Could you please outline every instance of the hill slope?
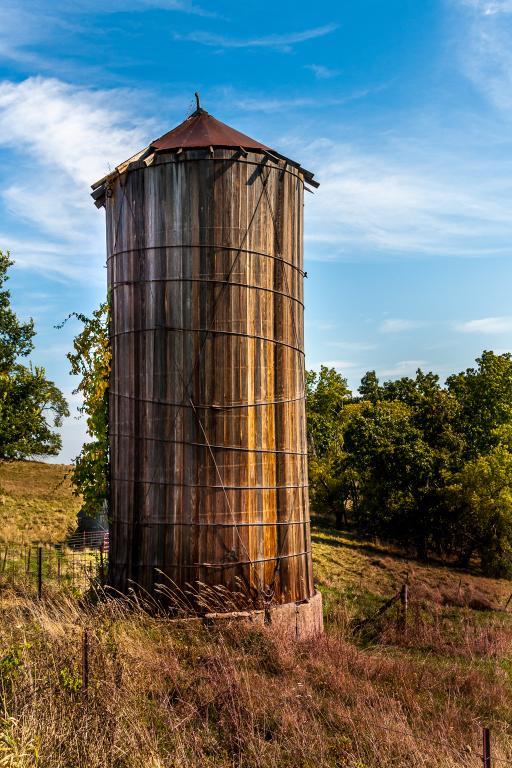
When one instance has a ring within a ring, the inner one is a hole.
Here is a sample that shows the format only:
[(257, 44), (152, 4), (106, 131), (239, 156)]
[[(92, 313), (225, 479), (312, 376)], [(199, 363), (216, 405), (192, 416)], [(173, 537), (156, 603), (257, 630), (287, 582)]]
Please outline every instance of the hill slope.
[[(325, 637), (306, 643), (285, 642), (270, 629), (257, 630), (244, 624), (208, 629), (196, 623), (175, 623), (148, 615), (139, 607), (107, 602), (86, 606), (69, 594), (59, 592), (42, 603), (4, 586), (0, 610), (0, 671), (4, 711), (0, 720), (0, 763), (23, 768), (40, 764), (48, 768), (84, 767), (221, 768), (456, 768), (481, 766), (480, 725), (492, 725), (496, 760), (512, 761), (512, 618), (504, 609), (511, 587), (509, 582), (487, 579), (440, 565), (419, 565), (382, 546), (360, 541), (347, 534), (315, 527), (312, 532), (317, 583), (324, 595), (326, 623)], [(60, 470), (33, 463), (1, 482), (15, 509), (21, 503), (24, 535), (30, 536), (31, 511), (46, 516), (46, 530), (57, 536), (77, 503), (62, 484), (52, 524), (51, 483)], [(378, 611), (408, 577), (411, 604), (405, 628), (395, 603), (379, 615)], [(87, 697), (82, 689), (83, 629), (88, 627), (89, 677)], [(21, 478), (32, 478), (30, 493)]]
[(80, 506), (80, 500), (72, 494), (72, 488), (69, 476), (70, 467), (66, 465), (26, 461), (0, 463), (0, 542), (47, 543), (60, 541), (76, 527), (76, 516)]

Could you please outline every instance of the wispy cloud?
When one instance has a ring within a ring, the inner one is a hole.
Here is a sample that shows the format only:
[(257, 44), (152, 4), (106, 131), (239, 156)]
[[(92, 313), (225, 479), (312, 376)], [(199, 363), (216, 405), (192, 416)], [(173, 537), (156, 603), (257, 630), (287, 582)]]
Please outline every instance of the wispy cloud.
[(313, 170), (321, 185), (314, 197), (308, 199), (308, 216), (305, 223), (308, 258), (322, 260), (360, 260), (370, 254), (372, 258), (443, 256), (479, 257), (509, 254), (512, 231), (510, 212), (512, 205), (512, 179), (501, 158), (486, 156), (480, 145), (469, 148), (452, 148), (444, 135), (437, 142), (435, 126), (430, 136), (421, 139), (416, 136), (385, 137), (379, 149), (365, 150), (348, 141), (316, 140), (305, 150), (292, 141), (283, 151), (290, 156), (299, 157), (304, 166)]
[(379, 330), (382, 333), (393, 333), (406, 331), (416, 329), (422, 326), (422, 323), (408, 319), (398, 318), (388, 318), (380, 325)]
[(505, 13), (512, 13), (512, 0), (460, 0), (461, 4), (472, 8), (482, 15), (489, 16)]
[(203, 31), (195, 31), (185, 34), (175, 33), (174, 38), (178, 40), (192, 42), (220, 49), (267, 48), (289, 53), (295, 45), (330, 34), (337, 29), (337, 25), (333, 23), (295, 33), (275, 34), (250, 38), (236, 38)]
[(456, 326), (457, 330), (464, 333), (482, 333), (491, 334), (512, 333), (512, 316), (498, 316), (496, 317), (488, 317), (467, 321)]
[(129, 94), (125, 91), (97, 91), (72, 86), (57, 80), (38, 77), (16, 83), (5, 81), (0, 83), (0, 149), (8, 148), (17, 161), (12, 171), (5, 164), (0, 189), (3, 210), (0, 225), (6, 231), (2, 239), (2, 246), (10, 247), (19, 267), (41, 271), (61, 279), (83, 279), (84, 274), (95, 274), (95, 280), (102, 280), (103, 276), (100, 266), (104, 251), (103, 221), (90, 200), (89, 185), (108, 171), (110, 165), (124, 160), (147, 142), (151, 124), (133, 116), (137, 110), (129, 110)]
[(512, 48), (510, 43), (512, 34), (512, 0), (459, 0), (458, 4), (462, 12), (466, 12), (465, 23), (462, 27), (464, 33), (458, 35), (459, 43), (458, 50), (462, 71), (491, 103), (504, 114), (512, 118)]
[(415, 375), (418, 368), (424, 368), (427, 364), (425, 360), (403, 360), (390, 367), (382, 369), (377, 372), (379, 376), (390, 377), (403, 377), (407, 376), (411, 377)]
[[(180, 12), (187, 14), (205, 17), (218, 17), (218, 13), (195, 3), (184, 0), (74, 0), (74, 10), (85, 10), (89, 12), (93, 9), (97, 12), (103, 13), (130, 12), (139, 12), (151, 9), (156, 9)], [(63, 10), (70, 9), (69, 5), (63, 3)]]
[(322, 362), (321, 364), (330, 368), (334, 368), (338, 370), (349, 369), (353, 369), (358, 367), (358, 364), (352, 361), (348, 360), (341, 360), (338, 359), (334, 360), (327, 360)]
[(312, 71), (317, 79), (322, 80), (330, 79), (339, 76), (339, 70), (331, 69), (323, 65), (315, 64), (309, 64), (304, 67)]
[(358, 351), (367, 351), (376, 349), (377, 345), (373, 343), (353, 341), (324, 341), (325, 346), (341, 349), (344, 349)]

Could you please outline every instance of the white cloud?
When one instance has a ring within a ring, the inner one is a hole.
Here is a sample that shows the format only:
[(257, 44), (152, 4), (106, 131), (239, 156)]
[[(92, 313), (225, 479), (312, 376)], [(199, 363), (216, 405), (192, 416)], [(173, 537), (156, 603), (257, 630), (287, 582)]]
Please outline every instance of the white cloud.
[(450, 148), (445, 135), (438, 143), (434, 134), (422, 141), (413, 136), (385, 137), (379, 150), (364, 150), (349, 142), (341, 143), (325, 139), (317, 140), (301, 151), (297, 140), (286, 147), (286, 153), (295, 158), (300, 157), (302, 164), (313, 171), (321, 186), (308, 201), (305, 235), (308, 258), (323, 260), (360, 260), (369, 252), (373, 258), (408, 255), (421, 256), (460, 256), (473, 257), (509, 254), (512, 237), (512, 178), (500, 159), (481, 158), (481, 145), (465, 149)]
[(457, 330), (464, 333), (484, 333), (491, 334), (512, 333), (512, 316), (497, 316), (495, 317), (487, 317), (473, 320), (460, 324), (456, 326)]
[[(289, 98), (258, 96), (254, 97), (242, 96), (233, 96), (232, 94), (225, 99), (226, 103), (232, 108), (235, 102), (237, 109), (249, 112), (263, 112), (267, 113), (307, 109), (317, 109), (341, 106), (366, 97), (372, 92), (372, 89), (361, 89), (339, 96), (327, 96), (318, 97), (300, 96)], [(224, 92), (231, 93), (230, 88)]]
[(174, 38), (178, 40), (192, 42), (221, 49), (256, 48), (268, 48), (278, 50), (282, 52), (290, 52), (295, 45), (330, 34), (337, 29), (337, 25), (333, 23), (295, 33), (274, 34), (246, 39), (229, 37), (204, 31), (195, 31), (185, 34), (175, 34)]
[(459, 5), (470, 10), (466, 17), (462, 26), (463, 34), (459, 34), (459, 57), (463, 72), (491, 103), (507, 117), (512, 116), (512, 50), (511, 46), (512, 26), (512, 0), (459, 0)]
[(52, 78), (33, 77), (19, 83), (4, 81), (0, 83), (0, 145), (22, 150), (24, 154), (29, 153), (37, 162), (64, 172), (76, 181), (85, 184), (89, 184), (106, 173), (111, 162), (119, 163), (141, 148), (147, 139), (149, 123), (134, 119), (129, 110), (123, 107), (130, 94), (123, 90), (97, 91), (72, 86)]
[(415, 329), (422, 326), (423, 324), (417, 321), (400, 318), (388, 318), (379, 326), (379, 331), (383, 333), (390, 333), (401, 332)]
[[(97, 12), (107, 12), (105, 13), (143, 11), (151, 9), (156, 9), (180, 12), (187, 14), (196, 15), (206, 17), (217, 17), (217, 13), (194, 3), (183, 0), (107, 0), (104, 2), (95, 2), (91, 3), (91, 0), (74, 0), (74, 5), (90, 11), (92, 4)], [(69, 7), (66, 3), (65, 8)]]
[[(2, 245), (11, 249), (19, 267), (46, 272), (61, 279), (83, 279), (85, 274), (93, 275), (96, 282), (105, 279), (101, 267), (104, 257), (104, 219), (95, 208), (90, 197), (90, 184), (147, 143), (152, 124), (140, 118), (133, 119), (136, 109), (130, 109), (130, 93), (118, 90), (100, 91), (74, 87), (58, 80), (36, 77), (17, 83), (6, 81), (0, 82), (0, 148), (8, 148), (17, 159), (15, 173), (5, 169), (0, 189), (3, 207), (11, 217), (4, 216), (4, 230), (8, 221), (11, 225), (2, 237)], [(19, 233), (23, 223), (35, 234)]]
[(350, 369), (359, 368), (358, 364), (348, 360), (328, 360), (323, 362), (320, 364), (330, 368), (334, 368), (338, 370)]
[(461, 4), (472, 8), (484, 16), (490, 16), (503, 13), (512, 13), (512, 0), (461, 0)]
[(335, 77), (339, 74), (338, 70), (331, 69), (323, 65), (315, 64), (308, 64), (310, 65), (305, 65), (307, 69), (310, 69), (314, 74), (317, 79), (321, 80), (330, 79)]
[(372, 343), (352, 341), (324, 341), (325, 346), (333, 347), (341, 349), (353, 350), (358, 351), (367, 351), (376, 349), (377, 345)]
[(414, 377), (418, 368), (424, 368), (427, 364), (425, 360), (405, 360), (397, 362), (394, 366), (384, 369), (382, 369), (377, 372), (379, 376), (396, 377)]

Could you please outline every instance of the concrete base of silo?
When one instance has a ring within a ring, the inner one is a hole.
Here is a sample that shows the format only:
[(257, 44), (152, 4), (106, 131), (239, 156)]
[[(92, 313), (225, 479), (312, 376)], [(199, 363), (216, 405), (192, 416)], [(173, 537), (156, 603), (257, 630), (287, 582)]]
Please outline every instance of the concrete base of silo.
[(281, 634), (290, 639), (303, 640), (312, 638), (323, 634), (323, 622), (322, 599), (321, 593), (316, 592), (311, 598), (296, 602), (274, 605), (265, 610), (243, 611), (224, 613), (208, 613), (203, 618), (203, 623), (212, 625), (232, 621), (238, 621), (250, 623), (260, 626), (266, 625), (273, 627)]

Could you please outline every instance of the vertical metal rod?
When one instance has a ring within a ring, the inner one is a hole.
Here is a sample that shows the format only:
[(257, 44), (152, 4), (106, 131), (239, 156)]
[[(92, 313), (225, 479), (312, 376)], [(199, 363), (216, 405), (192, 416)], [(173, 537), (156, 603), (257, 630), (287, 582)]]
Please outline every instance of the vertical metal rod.
[(61, 559), (62, 555), (60, 549), (58, 549), (57, 552), (57, 580), (60, 585), (61, 579)]
[(487, 726), (482, 729), (482, 734), (483, 756), (482, 754), (483, 764), (484, 768), (492, 768), (491, 745), (490, 730)]
[(103, 588), (105, 582), (104, 565), (104, 554), (103, 549), (104, 545), (103, 540), (100, 545), (99, 553), (100, 557), (100, 583)]
[(42, 569), (43, 551), (41, 546), (38, 547), (37, 570), (37, 579), (38, 599), (42, 599)]
[(88, 653), (89, 655), (88, 629), (84, 628), (83, 632), (82, 643), (82, 690), (86, 693), (88, 689), (89, 671), (89, 664)]
[(31, 548), (29, 545), (27, 555), (26, 569), (26, 573), (29, 574), (30, 573), (31, 555)]
[(5, 549), (4, 554), (2, 568), (2, 573), (4, 573), (6, 568), (6, 563), (8, 551), (8, 547), (9, 546), (5, 545)]
[(408, 584), (404, 583), (401, 589), (400, 594), (401, 611), (400, 622), (401, 627), (404, 631), (407, 627), (408, 611)]

